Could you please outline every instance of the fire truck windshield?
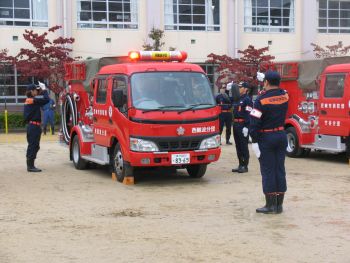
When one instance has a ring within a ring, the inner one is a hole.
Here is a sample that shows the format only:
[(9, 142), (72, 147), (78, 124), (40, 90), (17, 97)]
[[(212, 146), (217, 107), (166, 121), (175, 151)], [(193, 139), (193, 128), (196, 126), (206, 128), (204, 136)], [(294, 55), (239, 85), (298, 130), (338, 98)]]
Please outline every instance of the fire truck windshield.
[(179, 111), (190, 108), (196, 109), (210, 108), (215, 106), (215, 101), (207, 78), (203, 73), (185, 72), (149, 72), (145, 73), (136, 73), (131, 76), (131, 91), (132, 103), (135, 108), (145, 110), (145, 112), (156, 110), (167, 111), (165, 110)]

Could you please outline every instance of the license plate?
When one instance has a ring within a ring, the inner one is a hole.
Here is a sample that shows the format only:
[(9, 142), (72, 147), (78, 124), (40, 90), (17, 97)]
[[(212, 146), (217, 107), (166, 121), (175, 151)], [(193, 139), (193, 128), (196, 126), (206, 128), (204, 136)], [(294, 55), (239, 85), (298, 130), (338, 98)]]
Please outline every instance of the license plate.
[(188, 153), (184, 154), (172, 154), (172, 164), (186, 164), (190, 163), (190, 154)]

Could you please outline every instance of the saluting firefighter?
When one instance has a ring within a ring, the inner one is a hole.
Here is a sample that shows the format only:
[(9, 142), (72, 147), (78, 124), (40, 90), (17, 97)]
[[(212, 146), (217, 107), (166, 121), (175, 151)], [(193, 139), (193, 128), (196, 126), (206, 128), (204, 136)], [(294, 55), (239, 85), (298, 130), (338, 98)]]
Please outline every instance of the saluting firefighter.
[(239, 100), (233, 103), (233, 114), (234, 118), (233, 123), (233, 132), (236, 149), (237, 156), (239, 161), (239, 164), (237, 168), (232, 169), (232, 172), (244, 173), (248, 172), (249, 156), (248, 141), (249, 143), (249, 133), (250, 113), (252, 109), (253, 105), (252, 98), (247, 94), (250, 88), (248, 82), (242, 82), (238, 84), (240, 96)]
[(253, 142), (252, 147), (259, 160), (262, 180), (263, 191), (265, 195), (266, 203), (264, 207), (256, 209), (257, 213), (273, 214), (278, 213), (282, 213), (283, 209), (283, 205), (284, 195), (287, 189), (285, 166), (285, 153), (287, 146), (287, 138), (284, 129), (285, 119), (287, 111), (289, 98), (285, 90), (279, 88), (280, 80), (281, 79), (279, 73), (274, 71), (269, 71), (265, 74), (264, 83), (264, 90), (257, 98), (254, 103), (254, 107), (250, 114), (251, 118), (250, 129), (250, 134)]
[(35, 167), (34, 163), (38, 152), (40, 148), (41, 128), (41, 106), (42, 106), (48, 103), (50, 99), (48, 95), (45, 84), (39, 82), (40, 87), (33, 84), (27, 85), (26, 94), (27, 98), (25, 102), (24, 109), (24, 118), (27, 124), (27, 138), (28, 146), (26, 155), (27, 161), (27, 172), (41, 172), (41, 170)]
[(226, 144), (228, 145), (232, 145), (232, 144), (229, 140), (231, 135), (232, 119), (232, 103), (230, 98), (226, 92), (226, 86), (224, 85), (220, 88), (219, 92), (221, 92), (216, 96), (216, 100), (217, 104), (221, 107), (221, 112), (219, 115), (220, 136), (222, 133), (224, 125), (226, 126)]

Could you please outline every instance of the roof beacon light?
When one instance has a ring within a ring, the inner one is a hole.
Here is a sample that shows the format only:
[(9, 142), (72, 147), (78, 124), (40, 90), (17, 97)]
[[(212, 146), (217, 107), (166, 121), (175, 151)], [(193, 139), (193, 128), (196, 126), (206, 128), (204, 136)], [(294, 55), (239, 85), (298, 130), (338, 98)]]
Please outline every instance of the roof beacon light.
[(140, 53), (136, 51), (130, 51), (128, 55), (131, 60), (139, 60), (140, 58)]
[(187, 53), (183, 51), (131, 51), (133, 52), (129, 52), (129, 58), (134, 61), (138, 60), (147, 61), (176, 61), (181, 62), (185, 61), (187, 57)]

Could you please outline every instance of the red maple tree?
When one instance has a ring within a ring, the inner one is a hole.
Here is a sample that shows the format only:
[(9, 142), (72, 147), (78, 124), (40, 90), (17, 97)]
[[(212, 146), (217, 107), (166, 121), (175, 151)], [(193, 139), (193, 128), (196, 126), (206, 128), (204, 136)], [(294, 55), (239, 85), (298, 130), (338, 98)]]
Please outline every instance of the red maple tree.
[(216, 81), (216, 85), (219, 86), (226, 84), (232, 81), (237, 82), (243, 81), (247, 81), (250, 85), (254, 86), (258, 86), (258, 81), (256, 77), (258, 71), (265, 72), (272, 64), (272, 60), (276, 57), (266, 54), (265, 54), (270, 49), (267, 47), (256, 49), (253, 45), (249, 45), (247, 49), (238, 51), (241, 56), (239, 59), (230, 57), (226, 55), (217, 55), (212, 53), (208, 55), (209, 59), (207, 62), (212, 63), (217, 65), (216, 71), (220, 74)]
[(36, 79), (47, 80), (50, 88), (57, 96), (64, 88), (64, 77), (65, 73), (64, 64), (67, 62), (71, 62), (75, 59), (70, 56), (71, 49), (66, 45), (74, 44), (74, 38), (66, 38), (60, 37), (50, 40), (49, 35), (51, 33), (53, 34), (62, 27), (60, 26), (55, 26), (48, 29), (48, 31), (41, 34), (36, 33), (32, 30), (25, 30), (23, 38), (31, 44), (31, 48), (21, 48), (19, 53), (15, 56), (14, 63), (16, 66), (18, 72), (20, 72), (21, 77), (35, 77)]

